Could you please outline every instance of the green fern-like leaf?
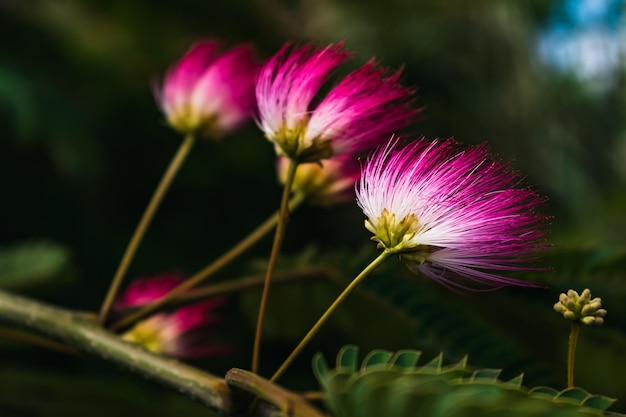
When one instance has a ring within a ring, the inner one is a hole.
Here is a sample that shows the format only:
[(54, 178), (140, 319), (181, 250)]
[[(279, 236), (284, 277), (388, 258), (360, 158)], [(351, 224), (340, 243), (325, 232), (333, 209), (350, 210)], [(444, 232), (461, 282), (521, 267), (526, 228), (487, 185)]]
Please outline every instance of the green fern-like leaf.
[(414, 417), (418, 416), (439, 417), (509, 416), (516, 417), (569, 417), (618, 415), (603, 412), (615, 401), (607, 397), (593, 395), (580, 388), (571, 388), (560, 391), (547, 387), (539, 387), (529, 390), (522, 386), (522, 375), (506, 381), (499, 379), (501, 371), (497, 369), (482, 369), (471, 371), (465, 360), (445, 366), (442, 354), (422, 365), (417, 365), (422, 352), (405, 350), (395, 353), (382, 350), (375, 350), (366, 355), (359, 367), (358, 360), (358, 347), (346, 346), (338, 353), (336, 369), (331, 369), (321, 354), (315, 355), (313, 362), (314, 373), (324, 391), (328, 408), (338, 417)]
[(524, 371), (534, 377), (545, 375), (548, 371), (509, 335), (501, 331), (475, 313), (476, 307), (476, 300), (464, 300), (457, 296), (451, 295), (429, 282), (420, 282), (419, 277), (407, 277), (402, 269), (394, 268), (394, 273), (376, 274), (364, 282), (362, 288), (381, 301), (391, 306), (413, 322), (413, 333), (419, 347), (436, 351), (444, 350), (448, 356), (459, 358), (468, 353), (478, 363), (483, 365), (494, 363), (517, 373)]

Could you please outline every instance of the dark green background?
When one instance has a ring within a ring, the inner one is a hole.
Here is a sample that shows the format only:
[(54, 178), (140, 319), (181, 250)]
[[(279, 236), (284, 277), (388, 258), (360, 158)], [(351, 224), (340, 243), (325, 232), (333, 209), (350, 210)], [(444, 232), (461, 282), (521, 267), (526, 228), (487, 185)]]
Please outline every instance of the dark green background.
[[(374, 56), (391, 68), (405, 67), (405, 83), (418, 86), (417, 107), (423, 107), (421, 121), (411, 129), (430, 138), (453, 136), (464, 143), (487, 142), (502, 158), (511, 159), (529, 183), (548, 198), (544, 212), (551, 216), (549, 242), (554, 246), (540, 263), (553, 271), (519, 276), (548, 284), (549, 290), (515, 289), (461, 297), (411, 275), (394, 260), (333, 320), (284, 381), (287, 386), (315, 388), (308, 364), (312, 352), (322, 349), (331, 357), (342, 344), (355, 343), (370, 348), (443, 350), (453, 358), (468, 352), (470, 364), (527, 373), (527, 384), (563, 387), (568, 324), (550, 309), (561, 290), (591, 288), (609, 310), (605, 327), (582, 330), (577, 384), (593, 392), (626, 399), (626, 307), (626, 202), (625, 67), (617, 67), (611, 87), (599, 90), (569, 71), (559, 71), (538, 59), (536, 44), (540, 34), (561, 16), (560, 2), (400, 0), (287, 1), (261, 0), (155, 2), (151, 1), (4, 1), (0, 4), (0, 243), (7, 248), (25, 241), (49, 240), (68, 246), (72, 254), (71, 267), (46, 285), (20, 289), (27, 294), (72, 308), (97, 311), (119, 258), (153, 189), (181, 139), (165, 125), (152, 96), (152, 87), (166, 69), (196, 40), (212, 36), (232, 43), (253, 42), (263, 58), (271, 55), (286, 41), (325, 43), (343, 41), (356, 55), (346, 72)], [(252, 123), (218, 144), (204, 141), (195, 147), (158, 214), (131, 269), (130, 277), (172, 270), (193, 273), (236, 242), (277, 208), (280, 189), (275, 178), (273, 149)], [(64, 356), (4, 340), (0, 345), (0, 412), (3, 416), (162, 415), (202, 413), (202, 408), (99, 360)], [(375, 254), (355, 203), (329, 209), (306, 207), (292, 216), (284, 251), (301, 263), (310, 258), (341, 266), (346, 280)], [(269, 375), (340, 288), (322, 282), (302, 289), (281, 289), (272, 294), (273, 318), (269, 324), (262, 372)], [(239, 346), (236, 354), (199, 363), (220, 375), (232, 366), (248, 367), (257, 293), (231, 299), (219, 337)], [(218, 274), (221, 280), (260, 270), (271, 245), (268, 238), (245, 258)], [(476, 347), (475, 340), (492, 340), (512, 352), (510, 356)], [(401, 303), (395, 287), (417, 295), (405, 305)], [(476, 332), (452, 337), (463, 325)]]

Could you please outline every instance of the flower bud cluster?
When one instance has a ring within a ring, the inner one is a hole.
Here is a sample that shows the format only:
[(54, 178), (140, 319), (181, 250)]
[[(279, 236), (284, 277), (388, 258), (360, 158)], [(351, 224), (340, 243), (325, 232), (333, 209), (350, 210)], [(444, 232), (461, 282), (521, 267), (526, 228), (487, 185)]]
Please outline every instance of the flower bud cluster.
[(603, 324), (607, 311), (601, 307), (601, 298), (598, 297), (591, 299), (591, 293), (589, 289), (584, 289), (580, 295), (575, 291), (571, 289), (566, 293), (562, 293), (559, 297), (559, 301), (553, 307), (555, 311), (563, 315), (566, 320), (577, 321), (587, 325), (594, 325), (598, 326)]

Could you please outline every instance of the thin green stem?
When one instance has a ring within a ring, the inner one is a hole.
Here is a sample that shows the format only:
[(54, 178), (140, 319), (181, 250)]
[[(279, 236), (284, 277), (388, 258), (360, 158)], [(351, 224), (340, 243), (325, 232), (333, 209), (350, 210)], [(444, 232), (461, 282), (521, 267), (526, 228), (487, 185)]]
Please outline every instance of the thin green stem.
[(109, 288), (99, 314), (99, 323), (104, 324), (110, 309), (116, 296), (122, 281), (139, 246), (152, 220), (172, 182), (195, 142), (195, 138), (193, 134), (188, 134), (182, 142), (164, 174), (151, 199), (128, 245)]
[(568, 356), (567, 380), (568, 388), (574, 387), (574, 376), (575, 358), (577, 342), (580, 330), (580, 322), (572, 322), (571, 329), (569, 337)]
[(272, 249), (267, 269), (264, 286), (260, 303), (257, 321), (253, 351), (251, 369), (253, 373), (258, 373), (260, 352), (261, 338), (266, 307), (272, 277), (280, 251), (288, 220), (289, 214), (289, 198), (297, 169), (299, 165), (297, 161), (292, 159), (289, 166), (284, 186), (279, 212), (278, 224), (276, 230)]
[(284, 373), (325, 323), (331, 315), (341, 303), (356, 287), (359, 283), (383, 263), (393, 254), (389, 252), (384, 251), (375, 259), (358, 275), (354, 279), (336, 299), (315, 324), (270, 379), (271, 383), (275, 381)]
[[(227, 281), (192, 290), (176, 297), (172, 299), (167, 303), (158, 308), (153, 312), (158, 312), (175, 308), (182, 305), (186, 305), (212, 297), (231, 294), (261, 287), (264, 285), (265, 274), (260, 274)], [(309, 267), (293, 271), (276, 273), (273, 280), (274, 285), (279, 284), (286, 284), (292, 282), (301, 282), (320, 278), (330, 280), (339, 273), (335, 270), (328, 267)], [(138, 310), (142, 307), (129, 306), (119, 312), (122, 314), (129, 314)]]
[[(180, 284), (163, 297), (156, 301), (145, 305), (140, 309), (126, 316), (111, 326), (112, 330), (119, 330), (127, 327), (161, 308), (175, 299), (182, 296), (184, 293), (210, 276), (235, 259), (275, 228), (279, 218), (279, 214), (277, 211), (246, 237), (217, 259), (195, 274), (191, 277)], [(299, 206), (304, 200), (304, 195), (297, 194), (288, 203), (289, 207), (293, 210)]]

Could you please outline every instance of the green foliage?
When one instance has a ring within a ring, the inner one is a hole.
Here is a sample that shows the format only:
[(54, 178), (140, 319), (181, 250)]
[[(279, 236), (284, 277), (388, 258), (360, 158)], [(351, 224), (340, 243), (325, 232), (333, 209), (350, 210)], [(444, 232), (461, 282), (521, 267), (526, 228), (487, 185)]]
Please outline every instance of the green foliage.
[(546, 375), (546, 368), (539, 363), (533, 362), (527, 351), (508, 334), (501, 331), (488, 320), (476, 313), (482, 303), (478, 300), (465, 298), (448, 294), (436, 284), (403, 273), (403, 267), (399, 265), (393, 272), (375, 275), (364, 282), (363, 287), (380, 301), (391, 306), (413, 322), (412, 332), (420, 347), (434, 351), (445, 351), (447, 355), (457, 358), (467, 354), (481, 365), (494, 364), (518, 371), (526, 370), (534, 375)]
[(546, 387), (539, 387), (529, 390), (522, 386), (522, 375), (506, 381), (499, 380), (500, 370), (492, 369), (473, 370), (468, 367), (465, 359), (449, 365), (443, 365), (443, 355), (439, 355), (424, 365), (418, 365), (422, 352), (406, 350), (394, 353), (378, 350), (369, 353), (358, 367), (358, 347), (346, 346), (338, 353), (335, 369), (331, 369), (321, 354), (314, 356), (313, 370), (324, 391), (327, 406), (337, 417), (375, 417), (379, 416), (406, 417), (424, 416), (435, 417), (497, 416), (503, 415), (524, 417), (557, 416), (603, 416), (614, 400), (604, 396), (592, 395), (579, 388), (572, 388), (561, 391)]
[(48, 242), (28, 242), (0, 249), (0, 287), (11, 290), (22, 290), (33, 287), (39, 286), (56, 278), (68, 268), (70, 257), (69, 249), (62, 245)]
[(557, 385), (564, 382), (567, 335), (569, 324), (552, 311), (552, 306), (558, 299), (558, 293), (573, 288), (581, 289), (588, 287), (600, 298), (608, 311), (606, 322), (601, 328), (584, 330), (579, 343), (580, 354), (577, 359), (577, 381), (586, 388), (621, 398), (625, 395), (624, 386), (614, 381), (624, 372), (626, 341), (623, 330), (626, 325), (626, 307), (622, 301), (626, 294), (626, 260), (624, 247), (560, 245), (543, 253), (540, 265), (549, 269), (545, 271), (529, 272), (518, 277), (547, 285), (546, 289), (509, 288), (487, 293), (457, 295), (425, 279), (407, 273), (399, 262), (390, 261), (387, 269), (366, 279), (361, 288), (378, 301), (394, 309), (414, 325), (410, 330), (415, 337), (415, 347), (433, 352), (444, 351), (448, 357), (458, 358), (467, 353), (478, 367), (493, 366), (506, 369), (509, 376), (524, 371), (527, 381), (535, 385)]

